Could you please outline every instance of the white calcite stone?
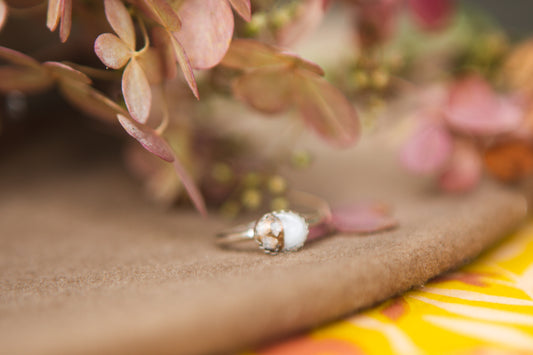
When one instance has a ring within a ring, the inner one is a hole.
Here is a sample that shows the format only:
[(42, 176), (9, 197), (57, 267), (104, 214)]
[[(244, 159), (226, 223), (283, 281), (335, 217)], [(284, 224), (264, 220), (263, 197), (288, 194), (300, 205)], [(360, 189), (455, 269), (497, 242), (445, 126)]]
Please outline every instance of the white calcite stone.
[(294, 251), (302, 248), (306, 240), (309, 233), (308, 225), (306, 221), (303, 217), (296, 213), (291, 211), (280, 211), (271, 213), (280, 220), (283, 227), (284, 237), (284, 242), (283, 251)]
[(281, 251), (295, 251), (301, 248), (304, 244), (307, 238), (309, 232), (306, 220), (298, 214), (291, 211), (277, 211), (266, 214), (260, 218), (254, 227), (254, 238), (267, 253), (274, 254)]

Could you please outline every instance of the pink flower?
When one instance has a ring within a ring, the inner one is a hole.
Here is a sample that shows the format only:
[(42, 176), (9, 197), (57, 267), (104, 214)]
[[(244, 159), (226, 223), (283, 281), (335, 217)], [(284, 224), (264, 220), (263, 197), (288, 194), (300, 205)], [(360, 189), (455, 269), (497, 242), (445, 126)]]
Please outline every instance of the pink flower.
[(410, 9), (414, 19), (419, 26), (426, 30), (438, 30), (445, 26), (448, 23), (453, 11), (454, 0), (407, 0)]
[(484, 79), (475, 74), (457, 81), (449, 87), (447, 99), (433, 107), (431, 111), (427, 110), (418, 117), (422, 121), (411, 137), (406, 143), (401, 152), (401, 162), (408, 170), (420, 174), (432, 174), (437, 176), (439, 186), (444, 190), (452, 192), (461, 192), (473, 188), (478, 182), (482, 175), (482, 167), (481, 150), (485, 142), (494, 138), (511, 133), (519, 128), (523, 120), (524, 115), (522, 107), (516, 99), (496, 93)]

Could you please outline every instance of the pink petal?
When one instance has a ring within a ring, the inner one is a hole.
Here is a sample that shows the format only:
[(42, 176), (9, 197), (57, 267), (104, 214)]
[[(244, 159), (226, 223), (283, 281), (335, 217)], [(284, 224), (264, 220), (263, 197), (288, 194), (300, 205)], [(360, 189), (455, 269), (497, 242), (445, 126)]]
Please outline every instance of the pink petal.
[(47, 88), (53, 84), (53, 78), (46, 69), (36, 60), (20, 52), (4, 47), (0, 47), (0, 58), (15, 65), (12, 66), (0, 66), (0, 91), (5, 92), (16, 90), (22, 91), (27, 93), (40, 91)]
[(181, 6), (178, 13), (182, 21), (182, 28), (173, 34), (183, 47), (188, 56), (193, 68), (198, 69), (207, 69), (216, 65), (221, 61), (228, 49), (232, 38), (234, 26), (234, 21), (233, 14), (230, 7), (226, 1), (216, 0), (187, 0)]
[(152, 153), (158, 156), (165, 161), (172, 162), (177, 174), (180, 178), (191, 199), (195, 206), (203, 215), (207, 214), (205, 203), (201, 195), (192, 178), (177, 159), (169, 144), (153, 130), (146, 126), (138, 124), (132, 120), (122, 115), (118, 114), (117, 117), (120, 123), (126, 131), (130, 135), (140, 142), (143, 147)]
[(157, 50), (151, 47), (136, 57), (137, 60), (147, 77), (150, 85), (157, 85), (162, 83), (163, 77), (165, 70), (162, 66), (163, 64)]
[(123, 108), (90, 86), (85, 84), (66, 81), (68, 82), (62, 82), (59, 86), (60, 91), (65, 99), (66, 99), (74, 106), (86, 113), (92, 116), (103, 119), (110, 122), (114, 122), (118, 113), (119, 114), (126, 115), (127, 114)]
[(144, 123), (147, 121), (150, 112), (152, 96), (150, 86), (145, 74), (141, 67), (134, 57), (131, 60), (124, 70), (122, 81), (122, 91), (127, 108), (131, 115), (137, 122)]
[(109, 23), (119, 38), (121, 38), (128, 47), (133, 51), (136, 49), (135, 30), (130, 14), (125, 6), (122, 1), (118, 0), (105, 0), (104, 4), (106, 17)]
[(177, 13), (171, 5), (165, 0), (144, 0), (139, 3), (140, 7), (151, 17), (160, 24), (168, 31), (174, 32), (179, 30), (181, 26), (181, 21)]
[(312, 128), (323, 138), (335, 145), (343, 147), (349, 146), (355, 142), (359, 135), (360, 127), (358, 116), (352, 103), (348, 101), (341, 91), (319, 76), (311, 72), (296, 70), (294, 77), (293, 95), (295, 95), (296, 103), (306, 123)]
[(6, 21), (8, 12), (8, 8), (6, 4), (3, 0), (0, 0), (0, 30), (1, 30)]
[(169, 33), (170, 42), (171, 42), (175, 57), (182, 70), (182, 71), (187, 82), (195, 97), (199, 100), (199, 94), (196, 81), (194, 75), (193, 69), (188, 56), (185, 52), (180, 42), (173, 36)]
[(107, 33), (99, 35), (95, 41), (94, 48), (96, 54), (101, 61), (108, 67), (115, 69), (122, 68), (130, 59), (133, 53), (130, 48), (126, 45), (124, 41), (113, 34)]
[(231, 4), (234, 9), (244, 20), (249, 22), (251, 19), (251, 5), (250, 0), (229, 0)]
[(460, 142), (456, 144), (451, 160), (447, 169), (440, 177), (439, 182), (440, 187), (445, 190), (451, 192), (461, 192), (469, 190), (475, 186), (481, 178), (482, 168), (481, 160), (479, 154), (471, 144)]
[(204, 216), (208, 215), (204, 200), (193, 179), (187, 172), (178, 159), (175, 159), (173, 163), (174, 168), (182, 183), (188, 193), (189, 197), (198, 211)]
[(60, 34), (60, 39), (64, 44), (68, 38), (70, 34), (72, 23), (72, 0), (63, 0), (63, 6), (61, 16), (61, 23), (59, 32)]
[(279, 56), (279, 51), (277, 48), (255, 40), (245, 39), (234, 39), (231, 43), (230, 47), (220, 64), (224, 66), (236, 69), (245, 70), (256, 69), (262, 67), (284, 64), (286, 64), (285, 58)]
[(91, 80), (88, 76), (81, 72), (69, 66), (59, 62), (44, 62), (43, 67), (49, 70), (58, 80), (63, 81), (79, 82), (87, 85), (91, 84)]
[(388, 207), (381, 204), (359, 204), (332, 210), (332, 214), (331, 223), (337, 231), (347, 233), (370, 233), (390, 229), (397, 226), (397, 221), (390, 215), (390, 211)]
[(450, 135), (442, 125), (436, 124), (426, 124), (418, 128), (418, 129), (403, 148), (401, 152), (401, 160), (404, 166), (409, 170), (416, 173), (425, 174), (432, 174), (441, 171), (445, 164), (450, 158), (452, 151), (452, 139)]
[(451, 87), (449, 101), (446, 112), (446, 116), (449, 123), (455, 128), (469, 134), (480, 135), (493, 135), (507, 133), (519, 127), (523, 117), (523, 113), (520, 106), (511, 99), (498, 96), (486, 81), (481, 78), (476, 76), (472, 76), (458, 82)]
[[(176, 77), (177, 73), (176, 56), (173, 45), (171, 42), (170, 36), (164, 28), (158, 26), (152, 29), (152, 40), (155, 47), (159, 52), (164, 70), (165, 75), (167, 79), (172, 79)], [(196, 85), (193, 79), (194, 84)]]
[(174, 152), (168, 143), (152, 129), (147, 126), (139, 124), (119, 113), (117, 117), (120, 123), (127, 133), (140, 142), (145, 149), (168, 162), (173, 162), (175, 159)]
[(324, 70), (317, 64), (302, 58), (294, 54), (286, 52), (281, 52), (280, 57), (287, 61), (294, 63), (293, 65), (302, 70), (310, 71), (320, 76), (324, 76), (325, 74)]
[(291, 86), (291, 80), (292, 76), (289, 68), (282, 69), (278, 68), (265, 68), (245, 74), (239, 78), (234, 82), (233, 89), (234, 95), (254, 108), (262, 112), (269, 113), (277, 113), (287, 110), (292, 103)]
[(436, 30), (441, 28), (448, 23), (452, 14), (453, 6), (453, 0), (408, 0), (408, 3), (418, 24), (425, 29), (430, 30)]
[(34, 59), (22, 53), (9, 48), (0, 46), (0, 58), (5, 60), (9, 62), (20, 66), (31, 67), (35, 69), (41, 69), (41, 64)]
[(15, 66), (0, 66), (0, 85), (0, 92), (7, 93), (13, 91), (19, 91), (27, 93), (32, 93), (41, 91), (49, 88), (53, 83), (52, 77), (44, 70), (38, 70), (31, 68), (27, 68)]
[(321, 23), (325, 12), (324, 0), (305, 0), (300, 3), (295, 10), (295, 14), (292, 21), (291, 21), (285, 26), (280, 29), (276, 35), (278, 44), (285, 47), (290, 46), (303, 37), (312, 34), (313, 30)]
[(63, 0), (48, 0), (47, 20), (46, 24), (50, 31), (54, 31), (59, 23), (59, 21), (61, 13), (62, 4)]
[(228, 51), (220, 64), (227, 67), (243, 70), (249, 70), (272, 66), (281, 66), (288, 65), (313, 72), (321, 76), (325, 74), (322, 68), (316, 64), (306, 60), (290, 52), (284, 51), (279, 48), (255, 40), (243, 39), (234, 39)]

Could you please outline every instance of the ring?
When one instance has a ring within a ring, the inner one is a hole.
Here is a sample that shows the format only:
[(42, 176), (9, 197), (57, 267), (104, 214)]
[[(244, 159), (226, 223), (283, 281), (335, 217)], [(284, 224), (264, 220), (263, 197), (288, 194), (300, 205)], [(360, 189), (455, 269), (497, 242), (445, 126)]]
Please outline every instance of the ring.
[(257, 220), (217, 234), (216, 243), (221, 246), (230, 246), (235, 243), (254, 240), (265, 253), (274, 255), (280, 252), (291, 252), (300, 250), (304, 245), (307, 240), (314, 239), (330, 232), (327, 226), (331, 218), (331, 211), (328, 203), (322, 199), (314, 195), (304, 192), (292, 190), (287, 196), (296, 203), (315, 212), (304, 214), (297, 213), (290, 210), (273, 211), (265, 214)]
[(301, 249), (308, 238), (310, 229), (313, 225), (320, 224), (322, 219), (318, 216), (311, 216), (305, 217), (298, 213), (291, 211), (273, 211), (265, 214), (257, 220), (244, 225), (239, 226), (228, 231), (217, 234), (217, 243), (220, 245), (229, 245), (238, 242), (250, 240), (254, 240), (259, 244), (259, 248), (264, 250), (268, 254), (276, 254), (279, 252), (288, 252), (297, 251)]

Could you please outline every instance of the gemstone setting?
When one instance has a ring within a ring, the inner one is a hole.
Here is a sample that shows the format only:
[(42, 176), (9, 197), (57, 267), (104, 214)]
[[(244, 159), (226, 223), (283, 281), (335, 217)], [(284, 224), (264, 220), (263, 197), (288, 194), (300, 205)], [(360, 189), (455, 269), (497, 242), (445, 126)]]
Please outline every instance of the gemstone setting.
[(278, 211), (264, 214), (256, 223), (254, 227), (254, 238), (258, 243), (261, 249), (270, 254), (276, 254), (281, 251), (285, 252), (292, 251), (296, 251), (302, 248), (306, 240), (309, 233), (308, 225), (304, 217), (292, 211)]

